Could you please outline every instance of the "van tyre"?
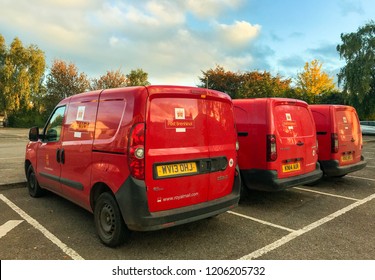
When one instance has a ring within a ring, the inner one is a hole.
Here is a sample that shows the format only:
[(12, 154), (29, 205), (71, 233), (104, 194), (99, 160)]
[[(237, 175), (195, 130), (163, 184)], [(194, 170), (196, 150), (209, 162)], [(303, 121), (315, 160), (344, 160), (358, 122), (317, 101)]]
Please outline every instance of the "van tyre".
[(110, 193), (106, 192), (100, 195), (95, 205), (94, 214), (95, 224), (98, 235), (102, 242), (106, 245), (110, 247), (115, 247), (123, 244), (130, 234), (129, 230), (124, 222), (115, 198)]
[(30, 165), (27, 171), (27, 186), (29, 194), (32, 197), (39, 197), (43, 195), (44, 193), (44, 191), (40, 186), (37, 180), (35, 172), (32, 166), (33, 165)]

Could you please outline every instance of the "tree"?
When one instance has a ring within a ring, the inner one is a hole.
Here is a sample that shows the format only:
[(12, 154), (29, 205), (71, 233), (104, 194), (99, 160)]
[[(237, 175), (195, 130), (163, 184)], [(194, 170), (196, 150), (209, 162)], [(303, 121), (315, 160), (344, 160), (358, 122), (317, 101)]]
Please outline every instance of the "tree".
[(5, 39), (0, 33), (0, 69), (2, 69), (4, 65), (6, 53), (6, 48)]
[(6, 104), (4, 93), (4, 81), (5, 83), (4, 76), (4, 69), (6, 54), (7, 50), (6, 49), (5, 39), (0, 33), (0, 113), (3, 113), (4, 110), (5, 112)]
[(243, 98), (266, 97), (272, 97), (281, 96), (290, 89), (291, 79), (282, 79), (282, 77), (278, 75), (275, 77), (272, 76), (270, 72), (265, 71), (261, 72), (257, 71), (253, 71), (251, 72), (247, 72), (241, 75), (242, 83), (238, 93), (238, 97)]
[(9, 112), (15, 112), (21, 109), (27, 110), (31, 106), (32, 96), (37, 93), (39, 90), (46, 66), (44, 53), (35, 46), (31, 45), (25, 48), (19, 38), (15, 38), (8, 49), (6, 47), (4, 38), (0, 35), (0, 109)]
[(236, 96), (241, 83), (241, 73), (235, 73), (230, 71), (226, 71), (222, 66), (217, 65), (215, 69), (210, 69), (206, 71), (201, 71), (204, 77), (198, 77), (201, 83), (198, 87), (204, 87), (224, 92), (228, 94), (233, 98)]
[(233, 98), (252, 98), (256, 97), (279, 96), (285, 91), (289, 89), (291, 81), (289, 78), (284, 80), (278, 75), (274, 78), (268, 71), (261, 72), (257, 71), (247, 72), (237, 72), (227, 71), (221, 66), (216, 66), (216, 69), (210, 69), (206, 71), (202, 71), (204, 77), (199, 77), (201, 83), (200, 87), (205, 87), (228, 93)]
[(92, 82), (91, 88), (92, 90), (101, 89), (115, 88), (124, 87), (127, 85), (127, 79), (125, 75), (119, 70), (115, 70), (117, 71), (107, 71), (106, 75), (101, 76), (99, 79), (93, 79)]
[(130, 73), (126, 75), (127, 81), (127, 86), (143, 86), (150, 85), (150, 83), (148, 81), (148, 73), (145, 72), (141, 69), (137, 69), (135, 70), (131, 70), (131, 72)]
[(79, 72), (76, 66), (72, 63), (68, 64), (61, 60), (55, 60), (47, 77), (46, 85), (47, 89), (46, 95), (44, 99), (46, 106), (47, 114), (50, 114), (54, 107), (60, 100), (78, 93), (86, 92), (90, 87), (90, 83), (85, 73), (79, 73)]
[(322, 64), (318, 60), (314, 60), (310, 62), (312, 63), (306, 62), (304, 67), (304, 71), (298, 74), (296, 82), (297, 88), (303, 94), (301, 95), (306, 95), (308, 102), (315, 103), (316, 96), (324, 93), (329, 92), (335, 89), (335, 85), (333, 81), (333, 77), (331, 77), (326, 73), (322, 71)]
[(341, 34), (342, 44), (337, 46), (337, 50), (340, 54), (340, 58), (345, 60), (346, 64), (340, 71), (338, 75), (339, 81), (339, 85), (343, 84), (343, 89), (347, 96), (350, 104), (356, 108), (361, 118), (366, 118), (374, 114), (375, 102), (375, 25), (374, 21), (371, 21), (360, 28), (355, 32), (345, 34)]

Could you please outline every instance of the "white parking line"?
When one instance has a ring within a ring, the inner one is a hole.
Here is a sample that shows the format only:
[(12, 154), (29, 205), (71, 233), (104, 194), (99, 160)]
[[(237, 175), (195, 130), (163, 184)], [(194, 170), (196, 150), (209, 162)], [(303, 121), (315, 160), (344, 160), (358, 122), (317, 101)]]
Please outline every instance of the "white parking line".
[(357, 207), (370, 201), (375, 198), (375, 193), (369, 196), (335, 212), (317, 221), (306, 226), (299, 230), (295, 231), (268, 245), (240, 258), (240, 260), (249, 260), (258, 258), (267, 253), (276, 249), (298, 237), (326, 223), (336, 218)]
[(295, 187), (293, 188), (299, 190), (303, 191), (315, 193), (333, 197), (346, 199), (348, 200), (359, 201), (359, 199), (357, 199), (349, 197), (338, 195), (328, 193), (324, 192), (322, 192), (314, 190), (297, 187)]
[(4, 160), (17, 159), (25, 159), (25, 157), (9, 157), (7, 158), (0, 158), (0, 160)]
[(375, 166), (366, 165), (366, 167), (371, 168), (375, 168)]
[(48, 239), (53, 243), (59, 247), (62, 251), (73, 259), (76, 260), (84, 260), (80, 255), (71, 248), (61, 241), (54, 235), (50, 232), (43, 226), (37, 221), (30, 216), (16, 205), (4, 196), (5, 195), (0, 194), (0, 199), (6, 203), (9, 207), (17, 213), (25, 220), (31, 225), (38, 230)]
[(21, 223), (24, 221), (22, 220), (12, 220), (8, 221), (4, 224), (0, 226), (0, 238), (4, 237), (6, 234)]
[(261, 223), (265, 225), (271, 226), (277, 228), (285, 230), (290, 232), (294, 232), (295, 230), (285, 227), (275, 224), (262, 220), (252, 217), (238, 213), (232, 211), (228, 211), (226, 212), (235, 215), (251, 220)]
[(348, 175), (346, 175), (346, 177), (358, 179), (367, 180), (371, 181), (375, 181), (375, 179), (368, 178), (356, 176)]

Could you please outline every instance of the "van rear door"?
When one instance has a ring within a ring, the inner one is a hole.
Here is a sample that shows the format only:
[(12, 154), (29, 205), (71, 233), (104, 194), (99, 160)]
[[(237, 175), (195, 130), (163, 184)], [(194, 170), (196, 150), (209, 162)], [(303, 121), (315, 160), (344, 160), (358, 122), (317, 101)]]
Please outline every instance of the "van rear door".
[(277, 168), (279, 177), (282, 178), (304, 174), (315, 170), (317, 159), (315, 126), (311, 112), (310, 112), (306, 103), (297, 101), (277, 101), (273, 107), (274, 113), (274, 118), (276, 134), (277, 148), (277, 161), (273, 168)]
[(148, 100), (145, 145), (145, 167), (146, 173), (145, 178), (147, 189), (149, 208), (151, 212), (160, 211), (192, 205), (200, 203), (229, 194), (232, 190), (235, 168), (235, 133), (232, 107), (230, 102), (226, 99), (213, 97), (203, 89), (172, 87), (167, 87), (161, 91), (150, 95)]
[(347, 107), (341, 107), (333, 107), (335, 110), (334, 115), (336, 126), (336, 130), (338, 134), (339, 146), (338, 154), (340, 165), (344, 165), (351, 164), (361, 161), (361, 154), (362, 136), (360, 128), (359, 120), (357, 115), (353, 108)]

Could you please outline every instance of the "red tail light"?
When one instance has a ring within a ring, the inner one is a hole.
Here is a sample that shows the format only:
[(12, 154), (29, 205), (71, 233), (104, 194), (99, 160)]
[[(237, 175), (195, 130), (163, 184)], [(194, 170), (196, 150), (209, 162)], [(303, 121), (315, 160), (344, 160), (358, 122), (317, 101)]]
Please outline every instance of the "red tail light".
[(145, 149), (144, 145), (145, 141), (145, 123), (137, 123), (132, 127), (129, 138), (128, 147), (128, 163), (130, 172), (133, 177), (137, 179), (144, 180), (145, 176)]
[(331, 153), (337, 153), (339, 148), (338, 145), (339, 147), (338, 140), (338, 135), (336, 133), (332, 133), (331, 136)]
[(276, 138), (275, 136), (276, 135), (267, 135), (267, 161), (275, 161), (277, 158)]

